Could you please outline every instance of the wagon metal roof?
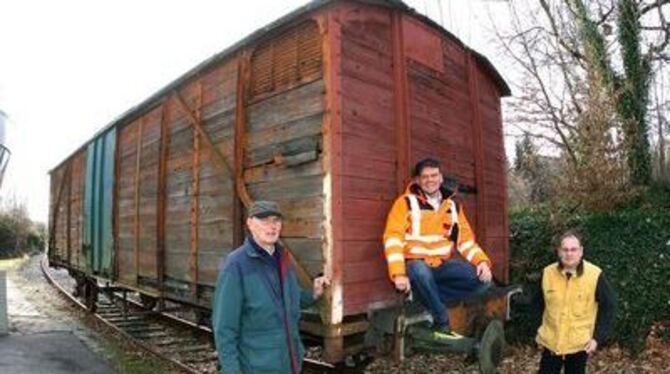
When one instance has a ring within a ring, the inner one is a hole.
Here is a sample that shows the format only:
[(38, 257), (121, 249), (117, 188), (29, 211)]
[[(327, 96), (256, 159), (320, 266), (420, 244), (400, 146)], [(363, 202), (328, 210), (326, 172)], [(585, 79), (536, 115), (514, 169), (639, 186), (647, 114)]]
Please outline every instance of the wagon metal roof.
[(252, 33), (241, 40), (197, 65), (140, 103), (132, 107), (117, 117), (97, 132), (92, 138), (62, 161), (49, 172), (50, 174), (92, 140), (105, 133), (116, 126), (132, 120), (143, 112), (143, 110), (159, 103), (162, 97), (182, 84), (212, 66), (234, 56), (235, 52), (250, 44), (287, 25), (292, 21), (306, 14), (333, 4), (344, 1), (380, 6), (395, 9), (399, 9), (410, 15), (435, 28), (470, 52), (491, 76), (503, 95), (508, 96), (512, 93), (504, 79), (487, 58), (469, 47), (453, 34), (431, 19), (419, 13), (400, 0), (313, 0), (305, 5), (296, 9)]

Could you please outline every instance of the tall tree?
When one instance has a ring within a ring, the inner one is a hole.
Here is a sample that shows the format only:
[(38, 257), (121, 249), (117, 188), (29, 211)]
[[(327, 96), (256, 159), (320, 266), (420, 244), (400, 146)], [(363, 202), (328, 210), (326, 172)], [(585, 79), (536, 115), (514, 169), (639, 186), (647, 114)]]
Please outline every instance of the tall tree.
[(604, 36), (598, 31), (597, 23), (590, 18), (587, 8), (582, 0), (574, 0), (577, 22), (583, 42), (587, 66), (591, 75), (590, 81), (597, 87), (603, 86), (615, 101), (617, 111), (624, 129), (626, 158), (630, 175), (630, 181), (637, 185), (648, 185), (651, 180), (651, 156), (649, 149), (647, 114), (649, 99), (649, 84), (652, 73), (649, 60), (651, 55), (643, 56), (641, 49), (642, 42), (639, 4), (631, 0), (621, 0), (617, 1), (618, 17), (618, 40), (621, 50), (621, 61), (624, 72), (620, 76), (616, 73), (610, 61)]
[[(609, 194), (628, 191), (630, 184), (648, 184), (650, 180), (650, 157), (648, 132), (650, 95), (650, 78), (659, 73), (659, 61), (670, 60), (666, 47), (670, 42), (670, 28), (664, 17), (670, 9), (670, 0), (572, 0), (565, 2), (519, 0), (510, 4), (511, 26), (504, 25), (504, 32), (498, 26), (496, 33), (506, 54), (514, 60), (514, 66), (522, 73), (514, 90), (517, 94), (511, 101), (505, 116), (509, 134), (529, 134), (541, 144), (553, 146), (562, 153), (564, 161), (564, 173), (591, 180), (580, 187), (585, 198), (600, 191), (606, 203)], [(616, 174), (616, 187), (606, 186)]]
[(627, 159), (631, 174), (633, 184), (646, 185), (651, 182), (651, 155), (649, 149), (647, 114), (647, 110), (649, 102), (649, 84), (652, 73), (649, 59), (651, 55), (643, 56), (641, 49), (641, 33), (640, 10), (634, 0), (619, 0), (618, 5), (619, 10), (618, 25), (618, 39), (622, 49), (623, 63), (625, 74), (619, 86), (621, 91), (618, 106), (618, 111), (623, 120), (626, 136)]

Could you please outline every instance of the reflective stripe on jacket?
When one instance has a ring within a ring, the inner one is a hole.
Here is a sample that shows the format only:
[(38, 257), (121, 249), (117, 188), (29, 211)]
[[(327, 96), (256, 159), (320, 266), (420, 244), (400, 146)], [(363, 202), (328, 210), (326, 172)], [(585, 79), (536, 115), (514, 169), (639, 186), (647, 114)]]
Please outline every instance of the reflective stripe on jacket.
[(385, 254), (391, 279), (396, 276), (406, 274), (405, 263), (406, 259), (423, 259), (430, 266), (437, 266), (450, 258), (453, 250), (457, 250), (468, 262), (475, 266), (485, 261), (490, 263), (490, 259), (476, 242), (474, 234), (462, 208), (455, 203), (451, 198), (445, 198), (437, 210), (429, 204), (417, 184), (410, 184), (404, 194), (395, 201), (388, 215), (384, 237)]
[(545, 305), (542, 320), (536, 339), (537, 343), (543, 346), (558, 355), (572, 354), (583, 350), (587, 342), (594, 337), (598, 304), (596, 300), (596, 289), (601, 269), (587, 261), (583, 261), (583, 271), (573, 276), (568, 277), (559, 267), (558, 263), (551, 264), (544, 269), (542, 276), (542, 291)]

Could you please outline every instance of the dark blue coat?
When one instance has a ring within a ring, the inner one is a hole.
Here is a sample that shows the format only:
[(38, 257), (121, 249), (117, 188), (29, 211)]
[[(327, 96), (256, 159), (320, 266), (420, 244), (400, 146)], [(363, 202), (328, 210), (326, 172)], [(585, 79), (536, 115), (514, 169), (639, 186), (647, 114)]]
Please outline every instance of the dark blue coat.
[(304, 351), (299, 332), (299, 321), (301, 305), (306, 306), (313, 302), (312, 292), (302, 291), (298, 284), (295, 268), (282, 248), (277, 245), (276, 250), (280, 253), (278, 265), (273, 257), (264, 252), (248, 237), (242, 246), (233, 251), (225, 260), (220, 269), (215, 292), (212, 317), (215, 342), (223, 373), (300, 373)]

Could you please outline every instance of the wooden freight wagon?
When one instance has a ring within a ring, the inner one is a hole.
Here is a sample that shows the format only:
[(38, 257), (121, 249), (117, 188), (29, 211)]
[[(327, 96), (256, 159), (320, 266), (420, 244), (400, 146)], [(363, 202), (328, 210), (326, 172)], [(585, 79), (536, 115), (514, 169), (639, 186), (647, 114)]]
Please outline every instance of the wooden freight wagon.
[(367, 329), (369, 312), (398, 303), (388, 278), (381, 241), (387, 210), (409, 180), (412, 163), (430, 154), (441, 159), (447, 172), (457, 177), (463, 187), (462, 199), (481, 242), (493, 258), (495, 276), (506, 281), (508, 268), (505, 168), (500, 98), (510, 93), (506, 84), (486, 58), (470, 49), (450, 33), (398, 1), (364, 0), (312, 1), (207, 60), (108, 125), (92, 139), (51, 171), (49, 258), (52, 265), (66, 267), (80, 279), (102, 279), (158, 300), (169, 300), (209, 310), (220, 261), (244, 239), (244, 205), (258, 199), (277, 200), (285, 213), (283, 240), (296, 259), (303, 280), (325, 271), (333, 278), (318, 322), (304, 322), (303, 329), (324, 339), (326, 358), (336, 362), (353, 349), (351, 343)]

